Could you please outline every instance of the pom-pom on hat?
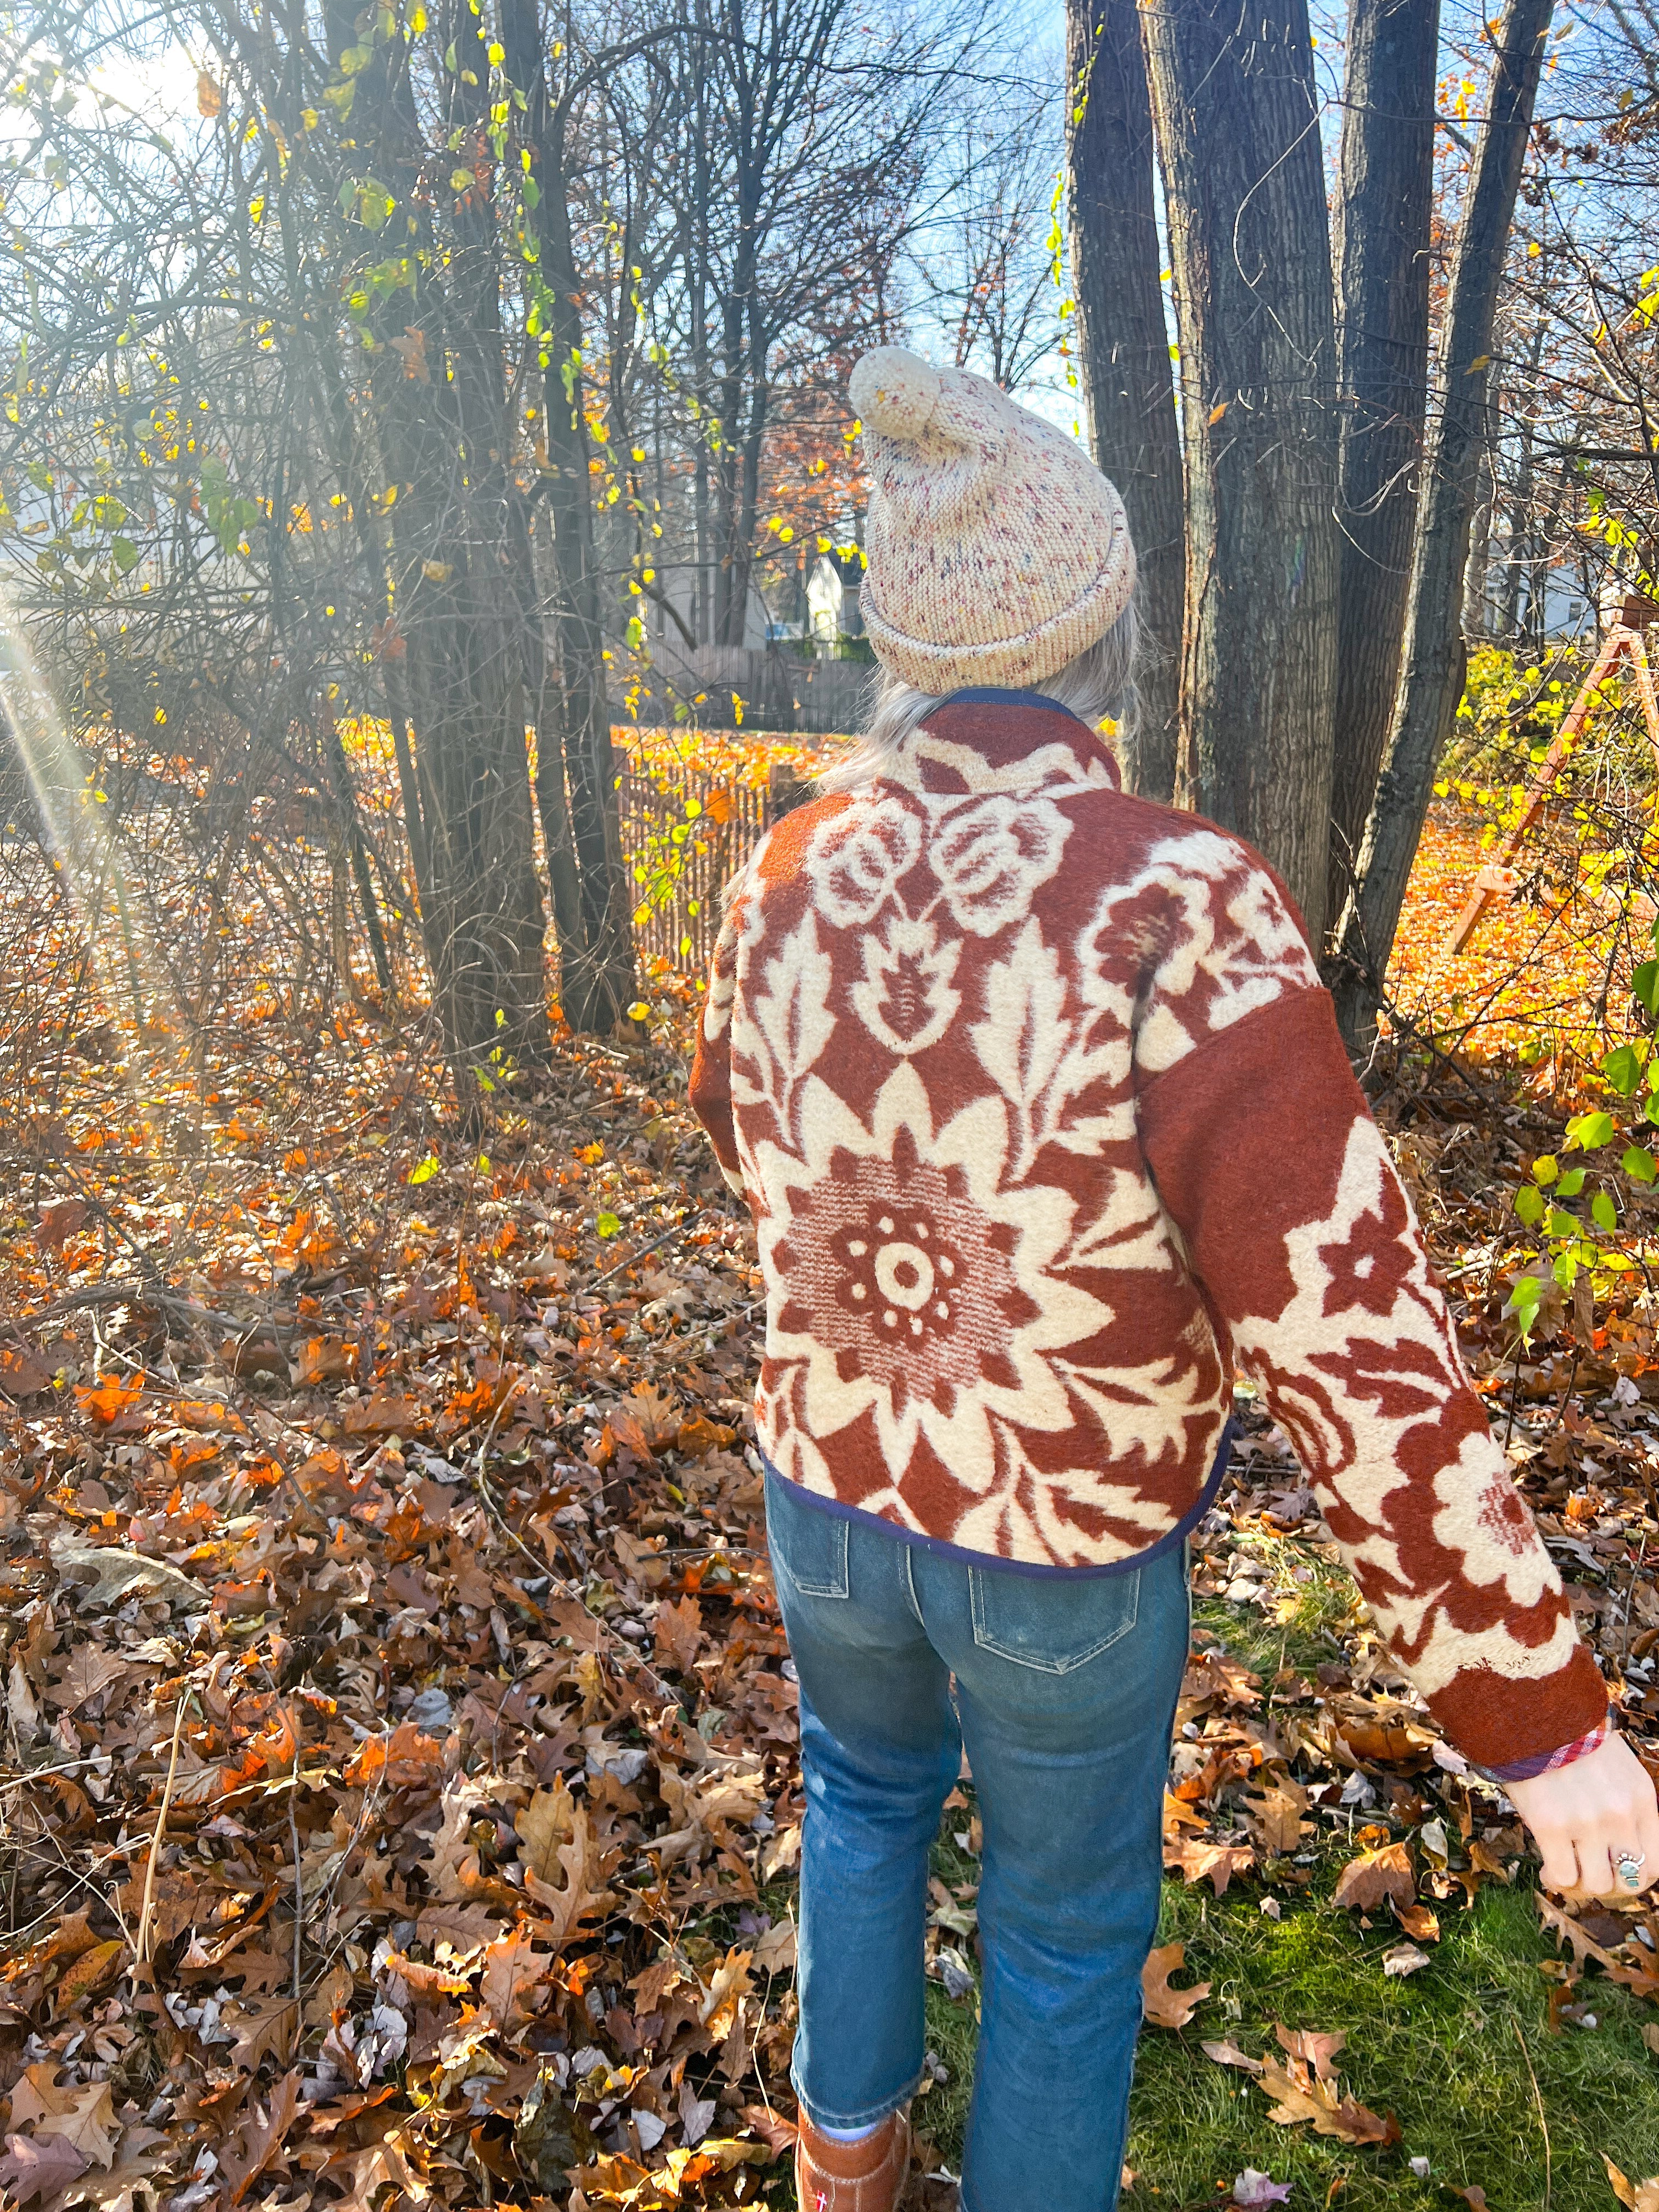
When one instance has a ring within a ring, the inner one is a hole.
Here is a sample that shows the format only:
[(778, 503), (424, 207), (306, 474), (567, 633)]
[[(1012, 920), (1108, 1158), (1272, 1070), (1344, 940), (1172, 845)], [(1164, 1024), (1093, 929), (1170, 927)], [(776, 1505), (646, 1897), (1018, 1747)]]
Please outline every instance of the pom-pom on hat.
[(1106, 633), (1127, 604), (1137, 569), (1124, 507), (1115, 489), (1073, 441), (972, 372), (936, 368), (906, 349), (886, 347), (866, 353), (853, 369), (848, 392), (860, 421), (871, 486), (861, 607), (876, 657), (899, 680), (938, 696), (969, 685), (1036, 686)]

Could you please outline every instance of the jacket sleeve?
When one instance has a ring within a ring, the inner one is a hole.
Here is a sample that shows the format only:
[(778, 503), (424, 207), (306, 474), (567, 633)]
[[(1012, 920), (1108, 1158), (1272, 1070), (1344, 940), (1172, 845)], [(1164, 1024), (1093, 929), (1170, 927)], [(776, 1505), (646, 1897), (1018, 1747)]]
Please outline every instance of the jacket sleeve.
[(691, 1109), (708, 1133), (721, 1172), (729, 1188), (740, 1197), (745, 1192), (737, 1149), (732, 1109), (731, 1058), (732, 1018), (736, 991), (738, 942), (741, 935), (749, 874), (747, 871), (729, 896), (714, 956), (688, 1090)]
[(1218, 832), (1202, 840), (1208, 866), (1188, 866), (1149, 952), (1136, 1029), (1137, 1110), (1146, 1158), (1238, 1370), (1255, 1385), (1293, 1443), (1334, 1535), (1396, 1659), (1458, 1748), (1499, 1780), (1521, 1780), (1593, 1747), (1607, 1720), (1607, 1694), (1593, 1656), (1576, 1633), (1565, 1594), (1469, 1382), (1408, 1199), (1352, 1073), (1293, 904), (1263, 861)]

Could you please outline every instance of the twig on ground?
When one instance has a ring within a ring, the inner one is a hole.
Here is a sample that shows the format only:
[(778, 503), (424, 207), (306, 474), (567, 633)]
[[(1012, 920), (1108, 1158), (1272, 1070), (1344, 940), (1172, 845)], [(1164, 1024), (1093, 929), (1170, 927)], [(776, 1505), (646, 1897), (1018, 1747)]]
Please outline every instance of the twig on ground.
[(1516, 2021), (1513, 2022), (1532, 2087), (1543, 2142), (1545, 2173), (1541, 2212), (1549, 2212), (1552, 2186), (1552, 2148), (1548, 2128), (1538, 2082), (1520, 2022)]
[(135, 1968), (149, 1964), (149, 1933), (152, 1917), (155, 1871), (175, 1779), (184, 1717), (190, 1693), (187, 1687), (180, 1695), (175, 1717), (168, 1768), (148, 1858), (135, 1953)]

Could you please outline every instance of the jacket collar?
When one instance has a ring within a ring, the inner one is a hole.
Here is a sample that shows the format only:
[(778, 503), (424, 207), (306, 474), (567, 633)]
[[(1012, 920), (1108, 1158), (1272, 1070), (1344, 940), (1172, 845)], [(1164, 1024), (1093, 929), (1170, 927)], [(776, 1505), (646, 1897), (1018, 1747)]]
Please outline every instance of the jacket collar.
[(1076, 714), (1048, 696), (1031, 690), (975, 687), (952, 693), (905, 741), (883, 778), (932, 795), (1028, 791), (1041, 787), (1121, 789), (1121, 775), (1107, 745)]

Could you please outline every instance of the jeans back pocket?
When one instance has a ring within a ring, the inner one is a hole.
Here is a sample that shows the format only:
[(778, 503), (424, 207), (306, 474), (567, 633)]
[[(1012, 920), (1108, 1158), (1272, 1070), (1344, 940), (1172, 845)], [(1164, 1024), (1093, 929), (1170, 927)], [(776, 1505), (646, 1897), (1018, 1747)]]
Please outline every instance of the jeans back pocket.
[(1134, 1629), (1138, 1620), (1140, 1570), (1093, 1577), (1034, 1577), (1005, 1570), (975, 1570), (968, 1571), (975, 1645), (1009, 1661), (1047, 1674), (1066, 1674), (1098, 1657)]
[(845, 1600), (849, 1595), (848, 1542), (850, 1528), (847, 1519), (802, 1497), (793, 1486), (769, 1469), (765, 1486), (768, 1543), (775, 1572), (781, 1572), (802, 1595)]

